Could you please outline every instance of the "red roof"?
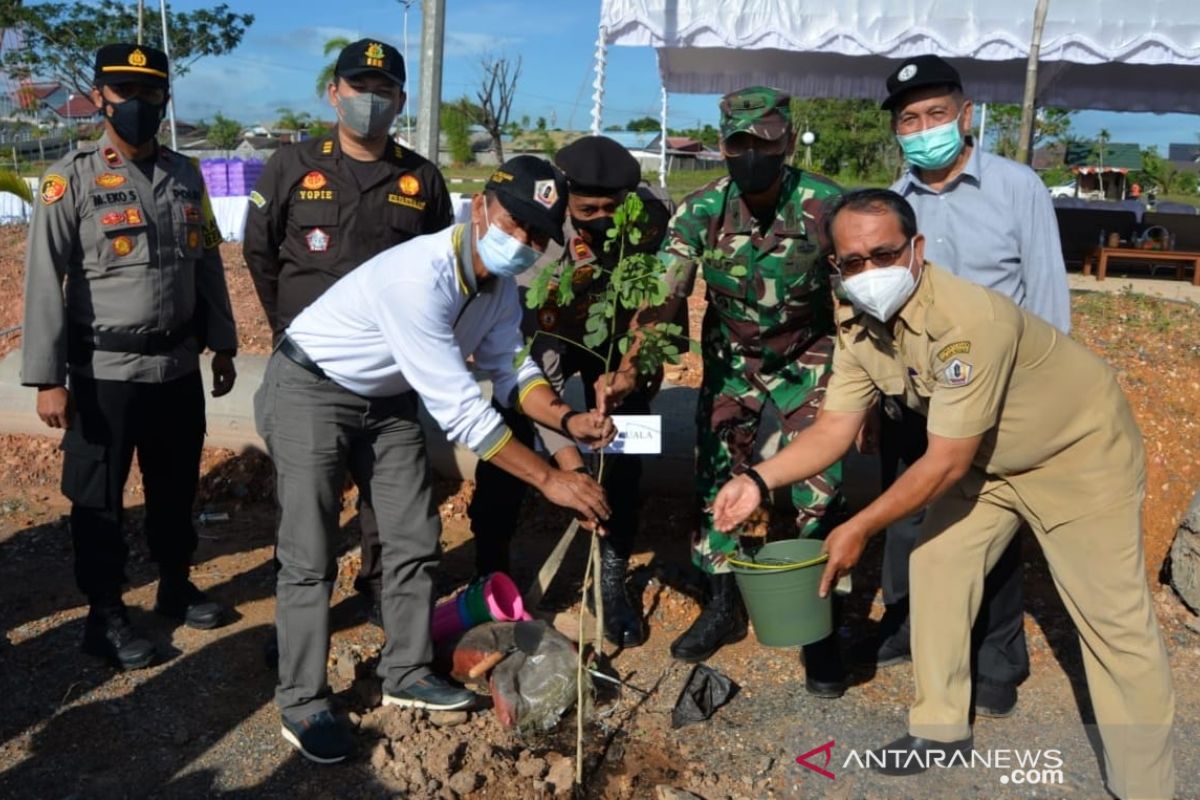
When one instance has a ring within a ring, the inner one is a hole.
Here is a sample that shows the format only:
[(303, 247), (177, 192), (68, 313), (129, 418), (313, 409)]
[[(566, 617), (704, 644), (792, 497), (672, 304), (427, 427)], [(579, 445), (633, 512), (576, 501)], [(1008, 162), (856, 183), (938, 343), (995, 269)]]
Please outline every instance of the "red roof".
[(100, 110), (86, 97), (78, 94), (54, 110), (57, 115), (64, 118), (73, 119), (84, 119), (94, 117)]
[(53, 94), (61, 88), (61, 84), (57, 82), (49, 82), (51, 83), (29, 84), (21, 87), (21, 91), (27, 92), (31, 94), (39, 100), (44, 99)]

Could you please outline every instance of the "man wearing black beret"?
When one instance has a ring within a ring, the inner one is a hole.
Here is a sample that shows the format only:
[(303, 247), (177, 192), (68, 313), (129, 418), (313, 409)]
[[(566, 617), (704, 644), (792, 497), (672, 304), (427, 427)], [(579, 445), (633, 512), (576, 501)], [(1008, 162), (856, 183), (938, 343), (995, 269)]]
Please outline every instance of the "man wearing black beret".
[[(619, 252), (604, 247), (614, 214), (631, 191), (639, 191), (652, 220), (638, 247), (654, 253), (665, 231), (670, 214), (665, 205), (640, 184), (641, 172), (638, 162), (623, 145), (605, 136), (584, 136), (561, 149), (554, 160), (567, 177), (569, 226), (564, 229), (565, 248), (560, 261), (572, 266), (573, 302), (559, 306), (556, 288), (545, 306), (525, 315), (525, 335), (530, 336), (539, 331), (582, 342), (588, 307), (605, 292), (606, 280), (595, 268), (614, 268)], [(637, 456), (610, 456), (604, 482), (614, 512), (607, 524), (608, 535), (601, 541), (601, 573), (606, 638), (618, 646), (630, 647), (642, 644), (645, 638), (640, 612), (630, 604), (625, 583), (628, 562), (638, 526), (639, 486), (642, 465)], [(490, 464), (481, 463), (476, 472), (476, 491), (468, 511), (476, 541), (476, 570), (481, 574), (509, 569), (509, 547), (526, 489), (523, 483)], [(588, 408), (595, 405), (595, 382), (605, 373), (605, 366), (592, 355), (553, 336), (536, 336), (530, 354), (558, 393), (573, 375), (581, 376)], [(536, 432), (561, 469), (587, 470), (574, 442), (548, 427), (538, 425)], [(644, 382), (641, 389), (623, 402), (622, 412), (649, 413), (649, 385), (655, 382)], [(509, 414), (514, 434), (532, 445), (535, 427), (519, 415)], [(607, 342), (593, 349), (604, 353)]]

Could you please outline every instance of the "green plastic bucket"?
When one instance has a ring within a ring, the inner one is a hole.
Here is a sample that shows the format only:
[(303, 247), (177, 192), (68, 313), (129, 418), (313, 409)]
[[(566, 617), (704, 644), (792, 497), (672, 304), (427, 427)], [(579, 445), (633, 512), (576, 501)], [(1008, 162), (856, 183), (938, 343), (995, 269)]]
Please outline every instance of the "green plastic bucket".
[(815, 539), (793, 539), (768, 543), (750, 555), (742, 553), (727, 560), (734, 574), (759, 643), (773, 647), (793, 647), (817, 642), (827, 637), (832, 631), (831, 597), (820, 598), (817, 592), (828, 556), (821, 552), (822, 541)]

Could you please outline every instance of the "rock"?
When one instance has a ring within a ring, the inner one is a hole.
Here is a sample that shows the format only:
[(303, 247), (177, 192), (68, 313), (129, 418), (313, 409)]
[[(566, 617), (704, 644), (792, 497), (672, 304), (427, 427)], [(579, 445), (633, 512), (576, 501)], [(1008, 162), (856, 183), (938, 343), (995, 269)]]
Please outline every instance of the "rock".
[(356, 655), (349, 647), (339, 650), (335, 657), (334, 673), (339, 682), (347, 686), (352, 685), (356, 679), (357, 673), (358, 660)]
[(440, 727), (452, 727), (466, 723), (469, 718), (469, 714), (465, 711), (434, 711), (429, 714), (429, 721), (433, 724)]
[(657, 785), (655, 788), (655, 796), (656, 800), (702, 800), (699, 796), (687, 791), (666, 785)]
[(768, 772), (774, 764), (774, 758), (767, 756), (759, 760), (755, 771), (759, 774)]
[(462, 770), (453, 774), (448, 781), (447, 786), (459, 795), (466, 795), (478, 788), (481, 782), (481, 776), (476, 772), (469, 770)]
[(565, 795), (571, 791), (575, 776), (575, 762), (573, 757), (563, 757), (550, 766), (549, 772), (546, 776), (546, 782), (553, 787), (553, 795), (558, 796)]
[(1200, 492), (1196, 493), (1178, 528), (1170, 552), (1170, 584), (1186, 605), (1194, 612), (1200, 612)]
[(392, 761), (392, 752), (390, 746), (386, 740), (379, 740), (371, 751), (370, 764), (375, 771), (380, 772)]
[(539, 757), (532, 757), (526, 760), (520, 761), (516, 764), (517, 773), (523, 777), (529, 778), (540, 779), (546, 774), (548, 768), (545, 760)]
[(436, 794), (441, 787), (441, 783), (437, 780), (432, 778), (427, 781), (426, 788), (426, 792), (430, 795)]

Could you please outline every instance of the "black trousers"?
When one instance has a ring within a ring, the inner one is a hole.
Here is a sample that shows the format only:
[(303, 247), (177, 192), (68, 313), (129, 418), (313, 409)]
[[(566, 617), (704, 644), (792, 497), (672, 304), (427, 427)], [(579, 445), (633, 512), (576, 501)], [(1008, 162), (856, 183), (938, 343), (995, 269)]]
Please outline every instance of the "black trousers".
[[(476, 547), (476, 572), (481, 575), (495, 571), (508, 572), (510, 543), (516, 528), (521, 505), (528, 488), (524, 482), (488, 462), (479, 461), (475, 475), (476, 487), (468, 512)], [(609, 531), (604, 541), (620, 558), (629, 559), (639, 523), (639, 487), (643, 464), (638, 456), (605, 454), (604, 485), (613, 514), (604, 526)], [(586, 408), (595, 408), (594, 382), (602, 373), (601, 362), (590, 355), (576, 354), (569, 351), (562, 356), (564, 380), (577, 373), (583, 381)], [(535, 427), (528, 417), (515, 410), (505, 409), (494, 403), (513, 431), (514, 437), (529, 447), (533, 447)], [(626, 398), (618, 411), (626, 413), (649, 413), (649, 399), (645, 393), (635, 392)]]
[[(1029, 675), (1029, 659), (1023, 624), (1023, 574), (1019, 538), (1015, 536), (985, 580), (983, 602), (972, 629), (973, 671), (977, 679), (997, 683), (1020, 683)], [(892, 635), (894, 641), (907, 644), (910, 638), (910, 622), (907, 609), (909, 586), (909, 558), (915, 546), (919, 528), (918, 520), (908, 524), (903, 522), (889, 526), (886, 536), (882, 575), (884, 599), (889, 608), (889, 617), (899, 625)], [(911, 464), (924, 453), (927, 445), (926, 418), (897, 402), (892, 408), (899, 407), (900, 419), (894, 420), (885, 412), (881, 432), (881, 454), (883, 489), (889, 487), (896, 477), (899, 463)]]
[(135, 452), (143, 477), (145, 500), (145, 531), (150, 552), (163, 575), (186, 573), (198, 540), (191, 519), (205, 431), (205, 406), (199, 371), (166, 383), (148, 383), (102, 380), (71, 376), (70, 385), (75, 415), (62, 440), (63, 460), (62, 492), (72, 503), (70, 518), (77, 584), (93, 605), (119, 603), (128, 549), (123, 534), (123, 492)]

